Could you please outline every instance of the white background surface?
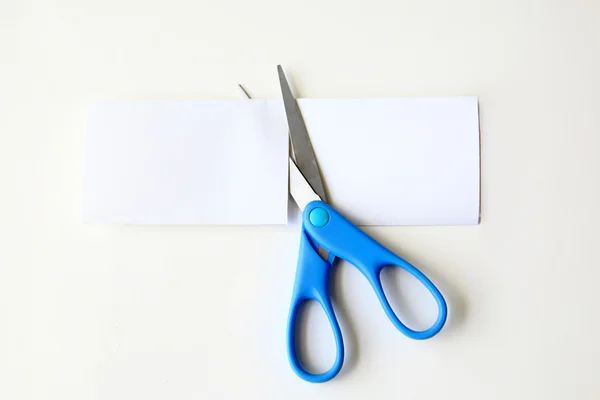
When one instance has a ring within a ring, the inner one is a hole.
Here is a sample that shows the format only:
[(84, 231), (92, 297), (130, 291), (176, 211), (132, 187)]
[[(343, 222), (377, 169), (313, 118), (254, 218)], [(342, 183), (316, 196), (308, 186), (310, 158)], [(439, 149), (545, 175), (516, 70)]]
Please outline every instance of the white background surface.
[[(0, 240), (0, 397), (4, 399), (306, 399), (402, 398), (407, 399), (597, 399), (599, 395), (600, 324), (597, 317), (600, 255), (597, 250), (600, 190), (599, 168), (600, 6), (593, 1), (302, 1), (183, 1), (9, 1), (0, 4)], [(336, 275), (336, 297), (344, 313), (349, 358), (342, 375), (327, 385), (311, 385), (297, 379), (288, 366), (283, 343), (298, 240), (292, 228), (133, 227), (117, 228), (85, 226), (81, 223), (82, 133), (87, 100), (99, 97), (146, 99), (236, 98), (236, 82), (245, 83), (254, 97), (271, 98), (278, 94), (274, 65), (283, 63), (302, 97), (430, 95), (479, 95), (482, 133), (482, 222), (480, 226), (369, 229), (378, 239), (432, 275), (453, 307), (447, 328), (433, 340), (415, 343), (398, 334), (386, 319), (366, 283), (353, 268), (343, 265)]]

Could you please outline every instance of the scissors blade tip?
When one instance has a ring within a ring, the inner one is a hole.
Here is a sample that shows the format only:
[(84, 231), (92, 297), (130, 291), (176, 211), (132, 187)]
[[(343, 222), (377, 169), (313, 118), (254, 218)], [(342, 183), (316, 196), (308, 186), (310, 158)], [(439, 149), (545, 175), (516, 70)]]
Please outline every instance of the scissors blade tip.
[(283, 66), (279, 65), (277, 67), (280, 84), (282, 91), (289, 92), (290, 96), (291, 94), (291, 90), (288, 82), (282, 67)]
[(244, 87), (240, 84), (238, 84), (238, 87), (241, 91), (244, 96), (248, 99), (252, 98), (251, 97)]

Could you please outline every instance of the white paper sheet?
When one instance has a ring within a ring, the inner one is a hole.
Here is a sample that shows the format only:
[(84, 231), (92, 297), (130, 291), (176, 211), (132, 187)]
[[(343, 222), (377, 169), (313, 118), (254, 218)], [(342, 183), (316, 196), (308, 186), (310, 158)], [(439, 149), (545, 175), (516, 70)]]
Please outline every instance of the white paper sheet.
[[(214, 101), (119, 101), (97, 102), (92, 105), (87, 126), (84, 193), (84, 213), (86, 221), (102, 223), (176, 224), (276, 224), (297, 224), (299, 214), (293, 202), (288, 205), (287, 163), (288, 149), (287, 128), (281, 100), (218, 100)], [(324, 179), (330, 202), (351, 220), (362, 225), (418, 225), (477, 224), (479, 216), (479, 133), (477, 100), (473, 97), (434, 97), (430, 98), (322, 99), (298, 99)]]
[(288, 175), (287, 164), (288, 136), (282, 104), (271, 101), (114, 101), (96, 102), (91, 104), (85, 141), (84, 180), (84, 221), (95, 223), (156, 224), (285, 224), (287, 220), (287, 189)]
[[(478, 106), (476, 97), (424, 97), (418, 98), (318, 99), (302, 99), (298, 100), (325, 183), (330, 203), (355, 223), (363, 225), (446, 225), (477, 224), (479, 220), (479, 185), (480, 179)], [(299, 213), (295, 210), (292, 221), (297, 221)]]

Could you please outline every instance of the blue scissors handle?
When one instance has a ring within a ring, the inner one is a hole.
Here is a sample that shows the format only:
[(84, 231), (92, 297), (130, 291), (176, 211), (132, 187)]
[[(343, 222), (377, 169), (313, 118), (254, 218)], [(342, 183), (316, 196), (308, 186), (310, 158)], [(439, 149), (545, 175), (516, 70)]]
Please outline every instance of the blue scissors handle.
[[(298, 262), (291, 306), (287, 328), (287, 344), (289, 361), (296, 374), (306, 381), (317, 383), (328, 381), (338, 374), (342, 367), (344, 359), (344, 352), (343, 339), (339, 325), (332, 306), (329, 291), (329, 279), (331, 271), (331, 264), (327, 261), (322, 259), (314, 248), (303, 230), (301, 237)], [(295, 334), (297, 330), (296, 322), (302, 306), (309, 300), (315, 300), (321, 305), (329, 321), (334, 334), (336, 349), (336, 357), (333, 365), (328, 371), (318, 374), (311, 373), (305, 370), (301, 364), (296, 353), (296, 345)]]
[[(447, 307), (445, 299), (437, 288), (421, 271), (386, 248), (361, 230), (326, 203), (321, 201), (312, 201), (306, 207), (303, 213), (302, 233), (298, 265), (288, 324), (288, 356), (293, 369), (301, 378), (310, 382), (323, 382), (333, 378), (342, 368), (344, 352), (342, 335), (331, 304), (328, 288), (331, 265), (335, 257), (346, 260), (358, 268), (371, 284), (386, 314), (396, 328), (409, 338), (420, 340), (431, 338), (441, 330), (447, 320)], [(308, 299), (314, 299), (321, 304), (330, 322), (335, 338), (337, 355), (333, 367), (323, 374), (312, 374), (303, 369), (298, 360), (295, 347), (295, 339), (296, 319), (299, 306)], [(427, 329), (420, 331), (409, 329), (396, 315), (388, 301), (381, 284), (380, 273), (385, 267), (395, 265), (406, 270), (419, 280), (429, 291), (436, 301), (438, 308), (438, 316), (432, 326)], [(316, 252), (319, 245), (331, 253), (328, 261), (323, 260)]]

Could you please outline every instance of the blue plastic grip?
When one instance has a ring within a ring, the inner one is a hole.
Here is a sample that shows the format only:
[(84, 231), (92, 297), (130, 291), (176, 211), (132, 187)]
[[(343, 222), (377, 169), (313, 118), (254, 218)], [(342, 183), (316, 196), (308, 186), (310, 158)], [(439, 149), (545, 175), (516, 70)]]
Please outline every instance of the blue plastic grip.
[[(387, 315), (396, 328), (409, 338), (420, 340), (427, 339), (438, 333), (445, 324), (447, 317), (447, 307), (445, 299), (435, 285), (418, 269), (383, 246), (361, 230), (326, 203), (319, 201), (313, 201), (307, 205), (303, 213), (303, 237), (307, 234), (313, 241), (328, 250), (331, 255), (345, 260), (357, 267), (370, 283)], [(429, 291), (436, 301), (438, 308), (438, 317), (432, 326), (422, 331), (416, 331), (409, 328), (399, 320), (390, 305), (381, 286), (380, 274), (384, 267), (395, 265), (404, 269), (418, 279)], [(314, 208), (321, 208), (327, 211), (329, 218), (328, 223), (320, 227), (312, 225), (309, 216)]]
[[(328, 381), (338, 374), (342, 367), (344, 359), (344, 350), (342, 334), (332, 306), (329, 294), (329, 279), (331, 268), (331, 264), (321, 258), (310, 242), (304, 230), (302, 230), (298, 262), (287, 328), (287, 346), (289, 362), (297, 375), (308, 382), (319, 383)], [(309, 300), (316, 300), (323, 308), (332, 328), (336, 346), (336, 358), (330, 370), (320, 374), (314, 374), (305, 370), (297, 357), (295, 336), (297, 329), (296, 323), (301, 306)]]
[[(386, 314), (396, 328), (409, 338), (420, 340), (431, 338), (441, 330), (447, 320), (447, 306), (444, 297), (431, 281), (418, 269), (383, 246), (361, 230), (326, 203), (319, 201), (313, 201), (307, 205), (304, 211), (298, 262), (287, 328), (287, 345), (289, 361), (295, 373), (301, 378), (309, 382), (318, 383), (328, 381), (337, 375), (341, 369), (344, 359), (344, 350), (342, 334), (332, 306), (329, 294), (329, 278), (332, 264), (336, 257), (346, 260), (358, 268), (371, 284)], [(380, 276), (382, 269), (392, 265), (399, 266), (413, 275), (427, 288), (434, 298), (438, 307), (438, 317), (431, 327), (422, 331), (416, 331), (409, 328), (396, 316), (386, 297), (381, 284)], [(295, 338), (298, 314), (301, 306), (308, 300), (316, 300), (324, 309), (333, 331), (336, 345), (336, 358), (330, 370), (320, 374), (313, 374), (304, 369), (297, 357)], [(329, 251), (328, 260), (323, 260), (317, 252), (319, 245)]]

